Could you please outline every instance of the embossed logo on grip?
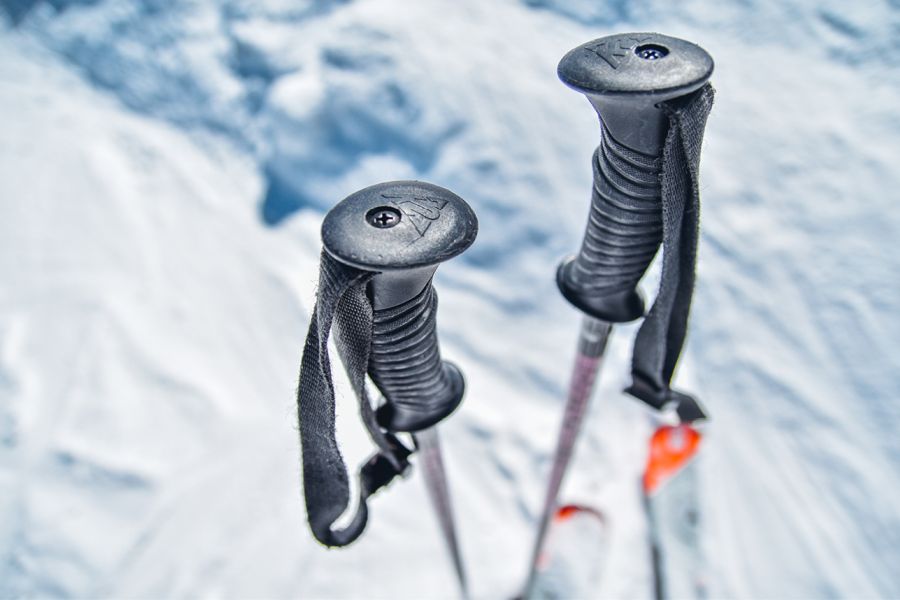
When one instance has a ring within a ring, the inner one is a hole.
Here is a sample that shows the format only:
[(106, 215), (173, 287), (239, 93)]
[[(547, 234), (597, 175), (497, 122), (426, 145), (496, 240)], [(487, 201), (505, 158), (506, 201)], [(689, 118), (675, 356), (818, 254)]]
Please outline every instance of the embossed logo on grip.
[(606, 39), (584, 47), (586, 50), (596, 55), (610, 65), (613, 69), (617, 69), (632, 48), (645, 41), (651, 39), (651, 37), (636, 37), (631, 36), (610, 40)]
[(413, 225), (420, 236), (424, 236), (433, 221), (437, 220), (441, 215), (441, 211), (449, 201), (431, 196), (418, 196), (412, 195), (406, 196), (382, 194), (383, 198), (391, 200), (403, 213)]

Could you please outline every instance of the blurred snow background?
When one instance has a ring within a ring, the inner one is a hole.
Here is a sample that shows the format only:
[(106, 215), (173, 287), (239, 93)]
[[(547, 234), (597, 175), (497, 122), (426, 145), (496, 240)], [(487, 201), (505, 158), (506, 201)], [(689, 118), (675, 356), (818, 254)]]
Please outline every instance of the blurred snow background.
[[(463, 544), (476, 597), (509, 598), (521, 583), (561, 410), (578, 318), (554, 290), (553, 273), (559, 257), (577, 248), (588, 206), (591, 152), (600, 132), (588, 103), (555, 80), (555, 63), (569, 48), (619, 30), (653, 30), (697, 41), (716, 58), (717, 103), (710, 120), (702, 165), (703, 235), (693, 326), (678, 381), (702, 397), (714, 415), (701, 467), (705, 546), (713, 597), (900, 597), (900, 347), (900, 253), (892, 246), (900, 232), (900, 3), (894, 0), (856, 2), (500, 0), (491, 1), (310, 0), (3, 0), (0, 47), (0, 597), (450, 598), (456, 589), (418, 476), (373, 499), (371, 526), (358, 545), (330, 552), (315, 544), (304, 522), (293, 393), (317, 273), (318, 229), (324, 211), (355, 189), (384, 179), (419, 178), (448, 187), (470, 201), (482, 220), (477, 245), (438, 273), (443, 353), (463, 367), (469, 381), (468, 400), (443, 429)], [(614, 525), (601, 597), (648, 597), (650, 585), (638, 484), (648, 426), (644, 412), (624, 395), (632, 326), (617, 332), (565, 495), (601, 507)], [(370, 451), (345, 387), (339, 433), (349, 464), (354, 465)]]

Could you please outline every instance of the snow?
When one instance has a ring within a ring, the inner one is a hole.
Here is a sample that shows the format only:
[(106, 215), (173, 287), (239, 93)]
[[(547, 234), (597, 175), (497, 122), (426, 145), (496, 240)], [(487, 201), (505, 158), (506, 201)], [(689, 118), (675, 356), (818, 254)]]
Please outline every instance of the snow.
[[(556, 62), (569, 48), (615, 31), (655, 30), (697, 41), (716, 58), (717, 101), (710, 119), (702, 163), (703, 232), (694, 319), (678, 383), (702, 397), (713, 416), (699, 470), (712, 597), (895, 597), (900, 595), (900, 468), (900, 352), (900, 256), (890, 245), (900, 232), (900, 169), (900, 9), (892, 2), (776, 2), (592, 3), (570, 0), (463, 2), (432, 0), (141, 2), (135, 0), (51, 1), (6, 0), (0, 44), (0, 240), (0, 597), (230, 597), (388, 598), (455, 597), (455, 585), (419, 475), (397, 483), (371, 501), (371, 525), (356, 546), (329, 552), (314, 543), (303, 514), (294, 394), (299, 357), (316, 284), (320, 218), (341, 197), (376, 181), (414, 177), (446, 186), (468, 200), (480, 217), (481, 234), (473, 249), (438, 271), (443, 353), (465, 371), (470, 389), (464, 405), (441, 429), (473, 592), (479, 598), (509, 598), (522, 582), (562, 405), (579, 317), (556, 292), (552, 275), (559, 258), (577, 247), (588, 205), (589, 159), (599, 131), (589, 105), (555, 79)], [(649, 428), (645, 411), (619, 391), (626, 385), (633, 325), (616, 330), (564, 498), (600, 507), (609, 518), (611, 538), (600, 597), (648, 597), (650, 586), (639, 480)], [(347, 386), (341, 382), (339, 437), (349, 465), (356, 465), (370, 450)]]

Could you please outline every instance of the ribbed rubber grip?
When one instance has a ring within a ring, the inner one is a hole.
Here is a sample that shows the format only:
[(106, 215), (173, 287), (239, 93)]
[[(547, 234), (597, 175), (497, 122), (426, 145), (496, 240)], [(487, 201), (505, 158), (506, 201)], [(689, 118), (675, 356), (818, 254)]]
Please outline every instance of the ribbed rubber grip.
[[(588, 315), (611, 323), (628, 322), (643, 316), (644, 303), (636, 287), (658, 251), (662, 238), (661, 185), (660, 181), (661, 157), (632, 149), (616, 140), (601, 118), (601, 142), (593, 156), (593, 185), (591, 207), (584, 238), (578, 255), (560, 264), (557, 279), (560, 290), (569, 301)], [(662, 114), (650, 114), (654, 118), (663, 119)]]
[(437, 295), (430, 282), (421, 292), (403, 304), (374, 312), (373, 339), (369, 365), (369, 374), (387, 401), (378, 411), (379, 423), (387, 429), (396, 432), (415, 432), (434, 425), (453, 411), (462, 400), (464, 384), (461, 374), (455, 366), (441, 360), (436, 328)]
[(365, 290), (373, 311), (372, 340), (367, 372), (387, 400), (377, 411), (378, 426), (393, 432), (413, 432), (428, 428), (450, 414), (461, 402), (465, 387), (462, 375), (454, 365), (441, 361), (435, 327), (437, 298), (430, 282), (439, 264), (461, 253), (474, 242), (478, 229), (477, 217), (465, 201), (445, 188), (419, 181), (391, 181), (367, 187), (345, 198), (327, 214), (322, 226), (323, 245), (328, 254), (345, 265), (375, 273)]
[(661, 158), (670, 120), (661, 105), (679, 98), (688, 97), (707, 82), (713, 70), (713, 60), (706, 51), (693, 43), (656, 33), (636, 32), (607, 36), (582, 44), (566, 54), (558, 65), (557, 74), (565, 84), (585, 95), (601, 119), (602, 131), (601, 143), (594, 155), (594, 185), (590, 215), (579, 255), (562, 262), (557, 274), (558, 287), (566, 299), (589, 316), (612, 323), (632, 321), (643, 315), (644, 303), (637, 289), (638, 283), (652, 261), (662, 241)]
[(635, 289), (658, 249), (662, 238), (662, 217), (659, 173), (662, 158), (637, 152), (616, 141), (603, 125), (601, 142), (593, 156), (594, 177), (590, 215), (581, 248), (573, 263), (571, 272), (572, 282), (584, 292), (597, 296), (606, 296)]

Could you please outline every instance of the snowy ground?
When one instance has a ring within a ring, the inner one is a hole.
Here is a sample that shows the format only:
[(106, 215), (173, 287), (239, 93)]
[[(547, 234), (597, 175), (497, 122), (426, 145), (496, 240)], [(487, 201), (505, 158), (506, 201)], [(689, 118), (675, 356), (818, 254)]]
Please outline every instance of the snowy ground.
[[(591, 153), (599, 131), (587, 102), (555, 80), (555, 64), (566, 50), (596, 36), (627, 30), (654, 30), (695, 40), (715, 56), (717, 96), (703, 155), (703, 240), (693, 326), (678, 382), (702, 396), (714, 417), (701, 467), (707, 549), (713, 597), (900, 597), (900, 443), (895, 432), (900, 425), (900, 255), (891, 245), (900, 232), (900, 7), (894, 2), (712, 2), (361, 0), (141, 2), (134, 0), (5, 0), (0, 45), (0, 534), (0, 597), (450, 598), (456, 592), (419, 476), (397, 484), (373, 500), (371, 526), (357, 545), (329, 552), (315, 544), (304, 523), (293, 393), (299, 356), (315, 285), (319, 222), (326, 208), (357, 188), (377, 181), (413, 177), (447, 186), (471, 202), (481, 220), (477, 245), (438, 273), (443, 351), (466, 371), (470, 395), (443, 430), (463, 544), (476, 597), (507, 598), (521, 582), (557, 426), (578, 320), (552, 284), (556, 260), (577, 247), (587, 209)], [(633, 326), (617, 333), (565, 496), (597, 504), (611, 517), (613, 542), (600, 597), (647, 597), (650, 583), (637, 485), (648, 425), (642, 409), (622, 395)], [(350, 465), (370, 451), (345, 387), (339, 433)]]

